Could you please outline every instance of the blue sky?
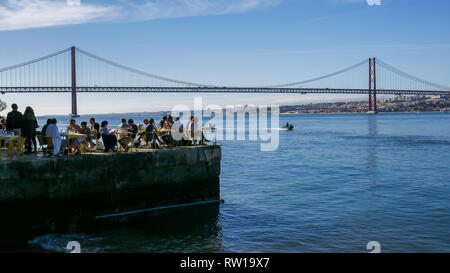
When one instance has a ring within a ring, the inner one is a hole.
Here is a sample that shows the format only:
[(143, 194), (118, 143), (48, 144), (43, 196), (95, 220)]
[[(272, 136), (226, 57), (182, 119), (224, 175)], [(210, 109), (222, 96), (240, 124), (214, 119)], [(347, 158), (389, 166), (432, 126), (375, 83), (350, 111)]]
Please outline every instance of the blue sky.
[[(111, 60), (148, 72), (177, 79), (208, 84), (229, 85), (267, 85), (299, 81), (332, 72), (371, 57), (376, 57), (398, 68), (430, 81), (450, 87), (450, 19), (448, 15), (450, 0), (381, 0), (381, 6), (369, 6), (365, 0), (159, 0), (127, 1), (123, 0), (95, 1), (82, 0), (80, 5), (68, 5), (65, 0), (0, 0), (0, 67), (5, 67), (42, 56), (74, 45)], [(178, 103), (193, 104), (193, 97), (189, 95), (137, 94), (122, 94), (108, 95), (90, 94), (79, 96), (79, 112), (84, 114), (117, 112), (148, 111), (167, 109)], [(354, 96), (282, 95), (209, 95), (204, 97), (205, 103), (232, 104), (266, 103), (293, 104), (314, 101), (327, 101), (360, 99)], [(31, 105), (38, 114), (68, 114), (70, 110), (70, 96), (63, 94), (44, 95), (0, 95), (0, 99), (9, 103), (16, 102), (22, 106)]]

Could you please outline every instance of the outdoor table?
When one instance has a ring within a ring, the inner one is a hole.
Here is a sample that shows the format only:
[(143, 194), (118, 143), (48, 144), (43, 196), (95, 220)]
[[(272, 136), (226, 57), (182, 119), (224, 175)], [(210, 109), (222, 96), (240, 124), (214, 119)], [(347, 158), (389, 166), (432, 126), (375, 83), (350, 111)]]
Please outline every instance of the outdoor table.
[[(121, 151), (122, 147), (126, 152), (129, 147), (128, 146), (132, 142), (134, 138), (133, 136), (135, 135), (134, 133), (127, 130), (114, 130), (112, 131), (117, 137), (118, 144), (119, 150), (117, 151)], [(125, 148), (120, 145), (119, 141), (127, 138), (129, 138), (128, 143), (127, 141), (125, 145), (128, 147)]]
[(112, 131), (117, 135), (121, 137), (119, 138), (123, 138), (129, 136), (133, 134), (132, 132), (128, 131), (114, 130), (116, 131)]
[(64, 137), (68, 139), (79, 138), (87, 138), (87, 135), (83, 134), (73, 133), (60, 133), (61, 137)]
[[(11, 159), (12, 159), (12, 152), (14, 148), (18, 148), (16, 147), (19, 142), (14, 140), (20, 140), (21, 138), (20, 136), (6, 135), (0, 135), (0, 141), (3, 141), (11, 143), (8, 145), (8, 149), (7, 156), (8, 157)], [(1, 151), (0, 153), (0, 160), (1, 158)]]
[[(80, 138), (85, 139), (87, 138), (87, 135), (83, 134), (75, 133), (61, 133), (60, 136), (64, 138), (68, 141), (68, 146), (70, 146), (70, 142), (69, 144), (70, 139), (76, 139)], [(78, 141), (78, 148), (80, 151), (80, 146), (81, 146), (83, 142), (82, 141)]]

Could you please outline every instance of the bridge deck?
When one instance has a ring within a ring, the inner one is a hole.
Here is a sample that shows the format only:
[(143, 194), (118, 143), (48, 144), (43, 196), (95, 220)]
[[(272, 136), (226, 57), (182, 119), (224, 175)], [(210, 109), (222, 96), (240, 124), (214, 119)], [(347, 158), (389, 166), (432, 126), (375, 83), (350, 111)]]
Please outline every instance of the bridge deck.
[[(281, 93), (290, 94), (361, 94), (365, 95), (369, 94), (369, 89), (347, 89), (325, 88), (270, 88), (248, 87), (100, 87), (94, 86), (96, 87), (76, 87), (76, 93), (233, 93), (237, 94), (241, 93), (245, 94), (258, 93), (277, 94)], [(4, 94), (11, 93), (72, 93), (72, 87), (0, 87), (0, 93)], [(376, 94), (393, 95), (450, 95), (450, 90), (407, 90), (385, 89), (377, 89)]]

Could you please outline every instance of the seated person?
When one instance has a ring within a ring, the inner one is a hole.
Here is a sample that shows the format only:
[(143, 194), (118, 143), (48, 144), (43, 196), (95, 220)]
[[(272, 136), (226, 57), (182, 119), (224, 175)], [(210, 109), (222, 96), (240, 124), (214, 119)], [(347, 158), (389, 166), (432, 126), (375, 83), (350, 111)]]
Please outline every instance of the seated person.
[(52, 138), (54, 153), (55, 155), (59, 155), (62, 154), (61, 147), (66, 148), (68, 147), (68, 143), (67, 140), (62, 140), (60, 135), (59, 130), (56, 124), (57, 124), (57, 120), (55, 119), (51, 119), (51, 121), (46, 130), (46, 136), (50, 137)]
[(92, 117), (89, 121), (91, 126), (91, 131), (95, 130), (97, 132), (96, 139), (100, 139), (101, 136), (99, 130), (100, 132), (100, 125), (94, 120), (96, 119)]
[(52, 119), (51, 118), (47, 120), (46, 124), (42, 127), (41, 134), (42, 136), (46, 136), (46, 131), (48, 127), (51, 123)]
[(87, 141), (91, 146), (91, 147), (95, 147), (97, 145), (93, 142), (92, 138), (92, 134), (91, 129), (90, 130), (87, 126), (87, 122), (83, 121), (81, 124), (81, 128), (79, 132), (81, 134), (83, 134), (87, 136), (85, 140), (82, 141), (85, 142)]
[(138, 147), (140, 146), (141, 141), (142, 137), (145, 133), (145, 130), (148, 124), (148, 120), (146, 120), (147, 122), (147, 124), (139, 124), (138, 127), (138, 135), (137, 133), (138, 138), (135, 141), (135, 146)]
[(107, 128), (108, 124), (108, 122), (107, 121), (103, 121), (101, 124), (100, 133), (103, 140), (104, 145), (105, 149), (104, 151), (105, 153), (109, 151), (111, 149), (114, 153), (116, 150), (117, 139), (116, 136), (111, 134), (109, 129)]
[(176, 116), (175, 121), (172, 127), (172, 134), (174, 141), (174, 146), (177, 147), (182, 146), (183, 144), (183, 138), (184, 128), (182, 123), (179, 117), (177, 117)]
[(173, 117), (169, 115), (168, 120), (167, 121), (170, 127), (172, 127), (174, 123)]
[(78, 125), (77, 125), (75, 120), (73, 119), (71, 119), (69, 125), (67, 127), (67, 132), (72, 133), (78, 133), (80, 131), (81, 127)]
[(187, 124), (184, 133), (184, 139), (183, 143), (187, 146), (194, 145), (195, 133), (195, 117), (191, 115), (190, 120)]
[[(135, 124), (133, 119), (129, 119), (128, 122), (129, 127), (128, 131), (132, 133), (129, 137), (130, 137), (130, 141), (134, 141), (134, 145), (135, 147), (139, 147), (140, 146), (140, 142), (136, 141), (136, 137), (138, 134), (139, 130), (139, 126)], [(142, 125), (141, 126), (142, 128)]]
[(149, 119), (144, 119), (143, 122), (143, 129), (146, 130), (146, 129), (149, 124)]
[(162, 120), (160, 122), (158, 128), (160, 129), (164, 128), (164, 124), (167, 122), (168, 118), (167, 116), (164, 116)]
[(0, 118), (0, 130), (6, 130), (6, 120), (4, 118)]
[(161, 135), (161, 139), (165, 144), (170, 145), (171, 145), (172, 141), (172, 138), (169, 132), (171, 131), (172, 125), (169, 120), (171, 118), (167, 116), (166, 115), (160, 123), (160, 130), (162, 130)]
[[(75, 153), (79, 153), (79, 145), (85, 140), (82, 138), (73, 138), (69, 140), (69, 150), (72, 154)], [(71, 119), (69, 124), (67, 127), (67, 132), (70, 133), (80, 133), (81, 128), (78, 124), (77, 126), (75, 119)]]
[(118, 128), (118, 129), (123, 130), (127, 130), (129, 127), (127, 123), (125, 118), (123, 118), (121, 119), (121, 123)]
[(158, 137), (156, 133), (157, 129), (157, 127), (155, 123), (153, 118), (151, 118), (145, 132), (146, 132), (147, 136), (147, 143), (154, 140), (156, 141), (157, 140), (159, 141)]
[[(5, 130), (6, 130), (6, 120), (4, 118), (0, 118), (0, 131)], [(4, 140), (0, 140), (0, 148), (4, 147), (5, 140), (4, 142)]]
[(127, 129), (121, 129), (121, 131), (126, 132), (130, 132), (131, 134), (124, 135), (120, 138), (119, 143), (127, 152), (128, 150), (128, 143), (133, 140), (136, 136), (138, 132), (138, 128), (137, 126), (132, 119), (129, 119), (128, 122), (127, 127), (128, 125)]
[(128, 131), (132, 133), (135, 137), (138, 132), (138, 126), (135, 124), (134, 123), (133, 119), (129, 119), (128, 122)]

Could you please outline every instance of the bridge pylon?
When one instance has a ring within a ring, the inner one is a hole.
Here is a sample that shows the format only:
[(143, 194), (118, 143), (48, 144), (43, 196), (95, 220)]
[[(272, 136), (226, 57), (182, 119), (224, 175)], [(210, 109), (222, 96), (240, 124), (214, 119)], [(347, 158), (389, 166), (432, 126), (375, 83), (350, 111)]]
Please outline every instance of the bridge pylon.
[(369, 58), (369, 94), (368, 113), (371, 114), (376, 114), (378, 113), (377, 109), (376, 94), (377, 96), (376, 81), (376, 58)]
[(71, 84), (72, 104), (72, 110), (71, 117), (74, 118), (80, 117), (77, 113), (77, 89), (76, 70), (76, 48), (73, 46), (71, 49)]

